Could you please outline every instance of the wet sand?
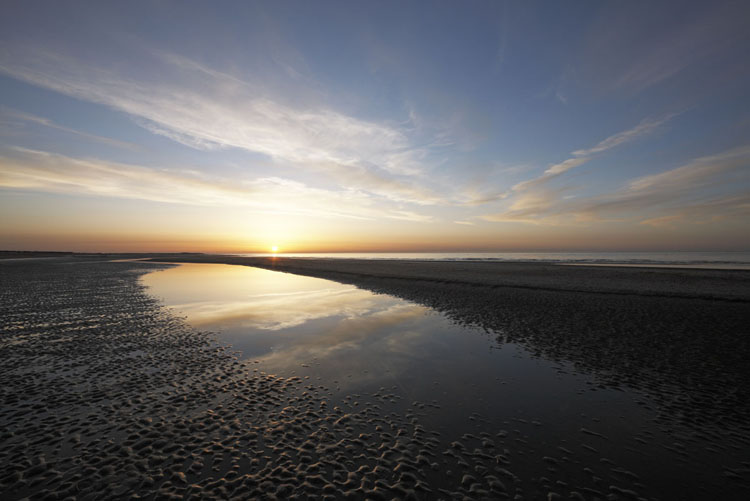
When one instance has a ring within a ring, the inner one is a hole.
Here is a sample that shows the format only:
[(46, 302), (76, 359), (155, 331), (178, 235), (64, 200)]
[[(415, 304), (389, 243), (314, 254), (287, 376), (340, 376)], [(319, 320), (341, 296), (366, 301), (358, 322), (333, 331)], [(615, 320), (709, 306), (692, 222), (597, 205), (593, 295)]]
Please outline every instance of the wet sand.
[[(750, 298), (747, 272), (692, 270), (629, 270), (498, 263), (355, 262), (192, 256), (172, 260), (244, 264), (337, 280), (431, 306), (460, 322), (486, 327), (502, 342), (516, 342), (542, 357), (567, 361), (597, 376), (602, 386), (642, 392), (654, 417), (653, 426), (677, 431), (673, 453), (688, 464), (696, 447), (712, 447), (721, 460), (704, 468), (718, 471), (714, 482), (696, 485), (688, 476), (683, 484), (655, 493), (611, 459), (595, 457), (582, 465), (569, 449), (539, 459), (544, 476), (526, 479), (513, 461), (521, 443), (505, 431), (446, 438), (426, 425), (431, 403), (415, 401), (402, 412), (386, 412), (386, 403), (397, 397), (387, 388), (371, 396), (352, 395), (334, 404), (328, 389), (297, 376), (267, 374), (169, 313), (145, 291), (137, 277), (165, 265), (140, 262), (106, 262), (71, 258), (0, 263), (0, 396), (0, 491), (5, 499), (183, 498), (371, 499), (636, 499), (745, 499), (750, 485), (749, 343)], [(581, 428), (580, 440), (609, 441), (606, 429)], [(586, 480), (564, 481), (566, 468), (590, 472)]]
[(413, 402), (403, 413), (384, 412), (382, 406), (396, 397), (385, 388), (366, 399), (354, 394), (333, 406), (328, 389), (300, 377), (265, 374), (216, 343), (211, 335), (196, 331), (161, 307), (156, 299), (147, 295), (137, 277), (165, 265), (136, 262), (105, 262), (94, 260), (58, 259), (0, 264), (0, 340), (2, 409), (0, 413), (0, 491), (3, 499), (158, 499), (181, 498), (210, 499), (420, 499), (511, 496), (520, 488), (503, 452), (503, 436), (482, 437), (483, 448), (470, 448), (471, 436), (443, 451), (439, 434), (420, 424), (429, 403)]

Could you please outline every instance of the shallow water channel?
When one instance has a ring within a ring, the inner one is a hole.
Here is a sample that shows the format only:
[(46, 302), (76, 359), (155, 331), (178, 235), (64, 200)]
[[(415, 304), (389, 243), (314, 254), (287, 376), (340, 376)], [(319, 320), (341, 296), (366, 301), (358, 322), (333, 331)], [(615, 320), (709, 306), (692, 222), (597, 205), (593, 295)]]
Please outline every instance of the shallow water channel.
[(685, 454), (683, 430), (665, 430), (654, 424), (654, 413), (636, 392), (606, 388), (568, 364), (540, 359), (514, 344), (499, 345), (494, 334), (458, 325), (426, 307), (330, 281), (240, 266), (205, 264), (185, 264), (145, 275), (141, 280), (166, 306), (200, 330), (216, 332), (220, 342), (231, 345), (239, 357), (256, 362), (258, 371), (287, 377), (298, 376), (324, 388), (333, 403), (379, 400), (384, 413), (402, 413), (413, 407), (420, 409), (420, 422), (439, 433), (449, 448), (452, 441), (461, 441), (461, 447), (483, 449), (483, 436), (502, 443), (515, 475), (521, 478), (526, 493), (535, 492), (546, 499), (548, 492), (578, 492), (587, 500), (614, 494), (618, 498), (699, 498), (721, 485), (721, 475), (708, 465), (699, 443), (694, 454)]

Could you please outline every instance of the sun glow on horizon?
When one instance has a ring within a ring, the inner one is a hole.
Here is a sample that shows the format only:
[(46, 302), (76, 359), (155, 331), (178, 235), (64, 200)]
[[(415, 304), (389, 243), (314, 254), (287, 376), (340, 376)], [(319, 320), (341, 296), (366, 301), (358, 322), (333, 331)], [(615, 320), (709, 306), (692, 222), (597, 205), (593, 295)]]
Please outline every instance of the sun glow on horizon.
[(275, 254), (279, 252), (279, 247), (277, 245), (273, 245), (271, 248), (271, 252)]

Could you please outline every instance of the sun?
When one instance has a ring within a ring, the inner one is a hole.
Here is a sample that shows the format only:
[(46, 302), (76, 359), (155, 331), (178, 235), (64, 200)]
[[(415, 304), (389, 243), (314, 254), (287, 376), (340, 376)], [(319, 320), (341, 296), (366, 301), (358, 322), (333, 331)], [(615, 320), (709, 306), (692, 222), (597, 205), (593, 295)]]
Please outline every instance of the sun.
[(271, 248), (271, 252), (273, 253), (277, 253), (279, 251), (279, 247), (277, 245), (273, 245)]

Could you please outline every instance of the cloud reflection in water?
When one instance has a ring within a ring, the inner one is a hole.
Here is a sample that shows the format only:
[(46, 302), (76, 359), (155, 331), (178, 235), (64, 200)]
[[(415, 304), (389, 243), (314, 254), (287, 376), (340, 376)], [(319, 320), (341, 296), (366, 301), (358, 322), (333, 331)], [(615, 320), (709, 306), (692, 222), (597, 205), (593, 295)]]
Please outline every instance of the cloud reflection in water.
[(393, 379), (416, 359), (424, 357), (424, 336), (436, 332), (436, 323), (443, 321), (438, 315), (426, 315), (430, 309), (391, 297), (324, 280), (246, 267), (208, 264), (187, 264), (144, 276), (144, 283), (174, 311), (185, 316), (190, 324), (202, 330), (219, 332), (221, 340), (242, 351), (242, 357), (260, 360), (265, 371), (289, 374), (315, 363), (316, 374), (341, 386), (348, 386), (384, 378)]

